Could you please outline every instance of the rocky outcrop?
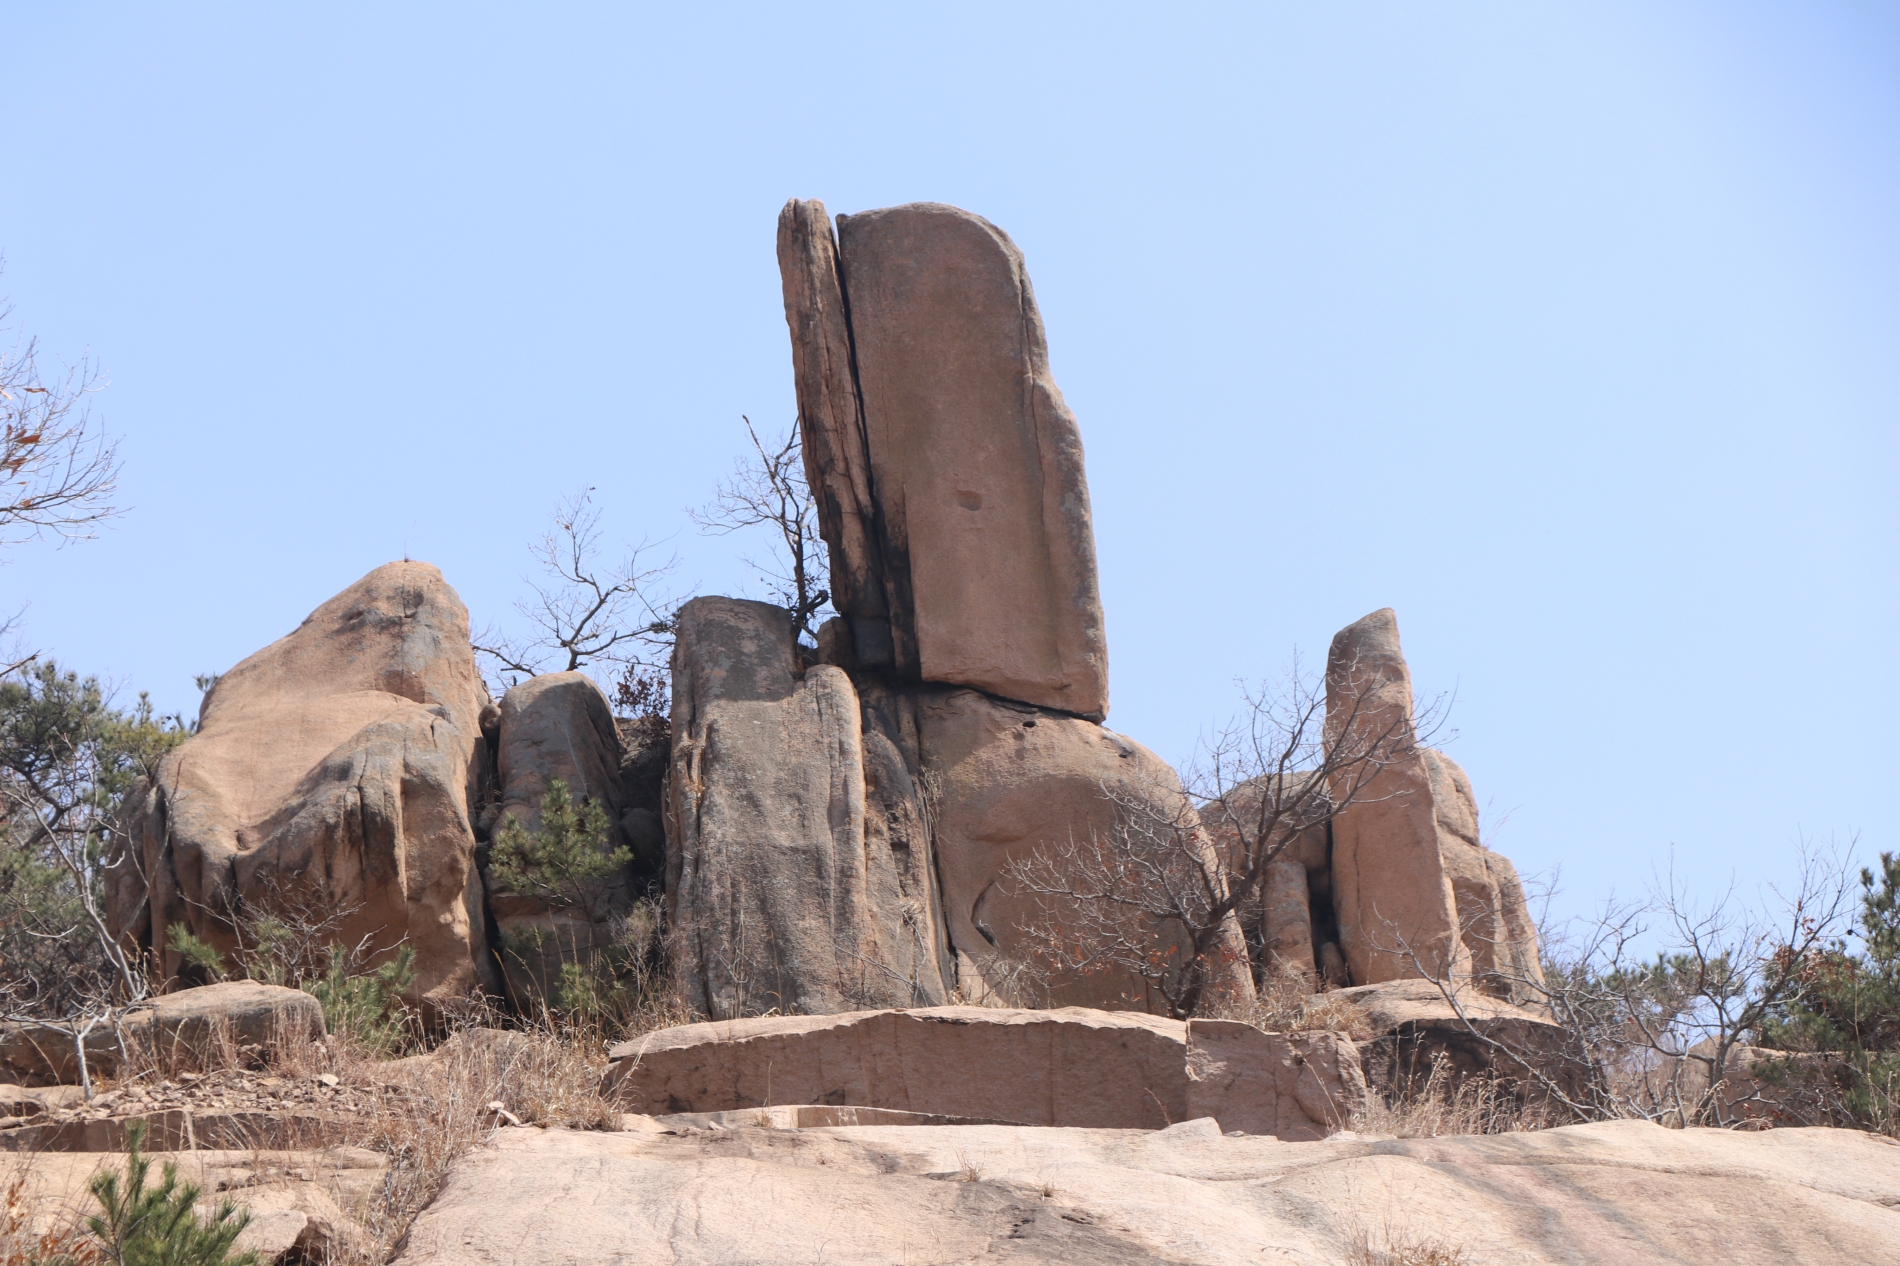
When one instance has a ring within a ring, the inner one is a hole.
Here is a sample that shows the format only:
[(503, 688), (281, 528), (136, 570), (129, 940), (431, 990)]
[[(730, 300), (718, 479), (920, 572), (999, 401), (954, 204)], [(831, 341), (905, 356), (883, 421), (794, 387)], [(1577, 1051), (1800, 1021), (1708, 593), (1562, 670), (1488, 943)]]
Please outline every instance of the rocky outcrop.
[[(1208, 847), (1174, 770), (1141, 745), (1092, 722), (963, 690), (931, 694), (916, 705), (923, 767), (935, 790), (934, 837), (947, 929), (958, 956), (958, 982), (965, 998), (1017, 1005), (1115, 1006), (1166, 1012), (1151, 978), (1127, 970), (1126, 959), (1142, 956), (1151, 937), (1156, 962), (1182, 961), (1184, 945), (1128, 919), (1104, 930), (1102, 910), (1081, 910), (1069, 893), (1094, 893), (1112, 876), (1145, 862), (1180, 867), (1195, 865), (1193, 854)], [(1227, 953), (1216, 956), (1212, 992), (1239, 999), (1252, 994), (1239, 927), (1235, 921), (1227, 931)], [(1011, 874), (1011, 866), (1036, 859), (1050, 880), (1070, 871), (1074, 879), (1029, 890)], [(1098, 962), (1093, 953), (1106, 937), (1124, 937), (1137, 952)], [(1051, 962), (1051, 944), (1061, 943), (1068, 961), (1087, 964), (1080, 973)]]
[(1401, 651), (1395, 612), (1383, 608), (1340, 631), (1333, 640), (1327, 664), (1327, 735), (1334, 749), (1357, 757), (1335, 774), (1331, 827), (1334, 900), (1342, 950), (1354, 985), (1428, 977), (1449, 980), (1471, 979), (1496, 996), (1534, 1003), (1541, 978), (1534, 929), (1514, 867), (1479, 841), (1475, 802), (1466, 776), (1449, 757), (1421, 746), (1416, 735), (1410, 674)]
[(1107, 657), (1080, 431), (1050, 376), (1043, 328), (1020, 252), (1006, 234), (980, 217), (944, 204), (912, 204), (840, 218), (836, 241), (821, 203), (792, 201), (780, 216), (779, 255), (793, 345), (805, 458), (833, 562), (834, 603), (849, 622), (859, 664), (893, 664), (908, 679), (956, 685), (1100, 720), (1108, 708)]
[[(927, 1005), (944, 1001), (945, 989), (925, 857), (907, 858), (883, 823), (868, 832), (865, 732), (858, 693), (843, 669), (821, 664), (800, 674), (787, 612), (764, 603), (701, 597), (682, 607), (673, 664), (672, 770), (669, 778), (667, 903), (675, 938), (675, 969), (688, 1002), (710, 1016), (731, 1017), (772, 1009), (825, 1014), (873, 1005)], [(878, 796), (903, 798), (893, 770), (884, 770)]]
[(169, 976), (184, 965), (166, 943), (167, 929), (178, 924), (226, 953), (236, 946), (235, 921), (249, 913), (339, 916), (334, 938), (350, 945), (365, 940), (385, 957), (404, 944), (415, 949), (416, 997), (425, 1003), (495, 982), (485, 935), (470, 809), (487, 768), (480, 716), (488, 701), (469, 646), (466, 608), (435, 568), (420, 562), (385, 564), (317, 609), (298, 629), (224, 673), (202, 704), (199, 733), (162, 758), (154, 779), (128, 795), (107, 882), (109, 922), (129, 946), (152, 954)]
[(218, 983), (159, 996), (90, 1027), (22, 1021), (0, 1024), (0, 1075), (25, 1086), (78, 1085), (82, 1080), (78, 1054), (83, 1041), (87, 1074), (93, 1079), (116, 1076), (126, 1064), (149, 1064), (167, 1072), (261, 1059), (274, 1052), (296, 1049), (325, 1036), (324, 1014), (316, 998), (299, 990), (247, 980)]
[[(606, 848), (623, 846), (619, 739), (610, 707), (599, 687), (583, 673), (567, 672), (537, 676), (511, 688), (501, 700), (497, 758), (498, 800), (491, 812), (494, 832), (511, 819), (530, 832), (542, 829), (541, 810), (551, 782), (560, 779), (574, 808), (590, 803), (599, 805), (612, 829)], [(531, 1013), (558, 988), (561, 962), (587, 962), (608, 945), (611, 918), (624, 913), (633, 898), (630, 874), (624, 870), (561, 893), (559, 900), (505, 891), (490, 877), (488, 907), (500, 935), (499, 955), (509, 997), (518, 1008)]]
[(405, 1240), (398, 1266), (498, 1263), (520, 1266), (586, 1261), (717, 1264), (761, 1262), (915, 1263), (920, 1266), (981, 1261), (1143, 1266), (1153, 1263), (1249, 1266), (1271, 1260), (1329, 1266), (1381, 1261), (1647, 1266), (1719, 1262), (1736, 1266), (1852, 1266), (1892, 1260), (1900, 1235), (1900, 1149), (1873, 1135), (1838, 1130), (1678, 1131), (1632, 1121), (1502, 1135), (1398, 1139), (1343, 1136), (1311, 1144), (1221, 1137), (1203, 1120), (1152, 1134), (995, 1126), (922, 1126), (610, 1133), (511, 1128), (462, 1158)]
[(1553, 1089), (1577, 1101), (1586, 1093), (1588, 1072), (1566, 1030), (1542, 1014), (1487, 995), (1468, 985), (1451, 985), (1445, 991), (1429, 980), (1415, 978), (1336, 990), (1323, 996), (1331, 1015), (1346, 1011), (1352, 1016), (1345, 1026), (1359, 1039), (1368, 1083), (1391, 1099), (1415, 1093), (1435, 1074), (1458, 1081), (1473, 1077), (1506, 1084), (1521, 1101), (1549, 1102)]
[(1331, 1034), (1269, 1035), (1242, 1023), (1174, 1020), (1132, 1012), (944, 1007), (825, 1016), (789, 1016), (687, 1025), (656, 1032), (612, 1048), (606, 1086), (629, 1111), (652, 1114), (729, 1111), (780, 1104), (846, 1106), (1043, 1126), (1158, 1129), (1192, 1115), (1234, 1117), (1233, 1128), (1299, 1139), (1325, 1137), (1363, 1107), (1365, 1086), (1354, 1044)]

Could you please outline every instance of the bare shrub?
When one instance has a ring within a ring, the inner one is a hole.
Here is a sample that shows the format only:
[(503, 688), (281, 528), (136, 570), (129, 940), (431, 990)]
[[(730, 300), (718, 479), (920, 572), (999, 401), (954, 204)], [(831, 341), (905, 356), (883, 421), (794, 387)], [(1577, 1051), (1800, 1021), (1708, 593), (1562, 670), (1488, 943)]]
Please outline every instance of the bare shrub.
[(1389, 1224), (1378, 1234), (1361, 1226), (1348, 1232), (1346, 1261), (1349, 1266), (1465, 1266), (1467, 1261), (1463, 1249)]
[[(1260, 906), (1270, 868), (1300, 836), (1348, 807), (1383, 796), (1377, 777), (1387, 766), (1413, 756), (1438, 728), (1442, 709), (1428, 706), (1417, 720), (1382, 707), (1370, 689), (1346, 692), (1329, 717), (1325, 679), (1301, 672), (1297, 658), (1285, 681), (1275, 689), (1246, 690), (1241, 715), (1216, 734), (1184, 772), (1185, 800), (1173, 786), (1101, 789), (1116, 811), (1111, 828), (1079, 837), (1041, 842), (1004, 872), (1013, 891), (1033, 897), (1040, 910), (1027, 927), (1040, 969), (1055, 978), (1113, 972), (1143, 979), (1178, 1018), (1198, 1014), (1214, 999), (1211, 987), (1246, 949), (1239, 939), (1237, 914)], [(1285, 966), (1264, 960), (1251, 964), (1256, 979)], [(1348, 684), (1360, 673), (1354, 664), (1333, 666)]]
[(602, 561), (598, 510), (591, 505), (591, 489), (584, 489), (559, 502), (553, 516), (554, 527), (529, 546), (542, 578), (525, 580), (532, 596), (514, 605), (527, 631), (510, 635), (491, 624), (472, 638), (474, 651), (492, 661), (500, 679), (491, 682), (497, 694), (517, 680), (549, 672), (573, 671), (591, 664), (644, 667), (657, 652), (663, 660), (672, 640), (672, 602), (656, 589), (675, 564), (671, 559), (656, 564), (643, 561), (652, 547), (645, 541), (629, 550), (621, 562)]
[(1564, 1122), (1543, 1102), (1525, 1098), (1520, 1087), (1501, 1077), (1457, 1077), (1448, 1059), (1435, 1059), (1426, 1077), (1403, 1084), (1387, 1095), (1369, 1094), (1365, 1108), (1353, 1124), (1355, 1131), (1406, 1138), (1509, 1133), (1543, 1129)]
[[(119, 513), (111, 504), (119, 469), (115, 442), (105, 437), (92, 420), (87, 400), (105, 385), (102, 371), (87, 358), (55, 374), (42, 374), (37, 339), (17, 336), (11, 347), (0, 352), (0, 547), (46, 536), (71, 539), (93, 536), (99, 523)], [(12, 316), (11, 306), (0, 301), (0, 324)]]
[(771, 443), (762, 440), (749, 418), (742, 418), (753, 452), (739, 460), (731, 477), (717, 485), (713, 502), (688, 514), (704, 534), (722, 536), (759, 526), (773, 534), (772, 554), (767, 562), (746, 557), (742, 560), (767, 583), (771, 599), (791, 613), (794, 640), (815, 641), (814, 618), (828, 603), (828, 556), (802, 456), (801, 431), (795, 420), (783, 442)]

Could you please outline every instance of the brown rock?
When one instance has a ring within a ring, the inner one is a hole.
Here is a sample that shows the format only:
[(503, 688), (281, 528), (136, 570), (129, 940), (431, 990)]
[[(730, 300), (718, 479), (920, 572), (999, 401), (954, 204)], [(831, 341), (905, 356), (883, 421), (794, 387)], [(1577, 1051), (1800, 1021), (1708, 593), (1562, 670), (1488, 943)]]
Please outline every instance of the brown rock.
[(913, 679), (966, 686), (1100, 720), (1108, 711), (1107, 662), (1080, 432), (1049, 375), (1044, 335), (1021, 255), (1006, 234), (978, 216), (940, 204), (913, 204), (839, 218), (836, 263), (822, 205), (792, 202), (780, 219), (780, 252), (808, 466), (839, 583), (834, 600), (851, 622), (859, 663), (889, 662), (880, 640), (888, 619), (896, 666)]
[(851, 335), (839, 279), (836, 245), (829, 218), (821, 202), (790, 200), (780, 214), (778, 250), (787, 319), (791, 332), (804, 464), (830, 554), (830, 595), (854, 643), (852, 658), (868, 667), (892, 663), (889, 609), (862, 414), (852, 362)]
[(491, 979), (469, 810), (487, 759), (479, 722), (487, 698), (469, 648), (466, 610), (435, 567), (406, 561), (382, 566), (316, 610), (297, 630), (226, 672), (204, 701), (199, 733), (161, 760), (155, 781), (128, 797), (108, 890), (109, 921), (126, 942), (156, 954), (169, 975), (182, 965), (166, 944), (167, 928), (177, 923), (227, 953), (236, 946), (230, 918), (237, 909), (291, 914), (348, 912), (334, 936), (346, 944), (367, 938), (382, 960), (404, 943), (416, 949), (417, 997), (459, 996)]
[(1336, 634), (1327, 667), (1327, 731), (1330, 738), (1350, 731), (1358, 750), (1373, 753), (1371, 765), (1342, 774), (1340, 782), (1366, 779), (1350, 802), (1343, 786), (1334, 786), (1334, 800), (1345, 804), (1332, 818), (1334, 904), (1342, 948), (1353, 982), (1362, 985), (1420, 977), (1461, 980), (1474, 975), (1485, 990), (1526, 1003), (1536, 1002), (1541, 975), (1534, 931), (1514, 867), (1479, 841), (1475, 799), (1463, 771), (1447, 757), (1417, 744), (1409, 670), (1401, 652), (1395, 612), (1384, 608)]
[(1320, 1139), (1348, 1126), (1366, 1106), (1366, 1086), (1356, 1048), (1349, 1039), (1327, 1032), (1269, 1033), (1244, 1022), (1195, 1018), (1187, 1022), (1187, 1115), (1215, 1117), (1222, 1130), (1271, 1135), (1289, 1143)]
[(1337, 990), (1320, 995), (1331, 1007), (1350, 1008), (1356, 1015), (1349, 1026), (1355, 1035), (1364, 1034), (1359, 1043), (1368, 1082), (1389, 1095), (1423, 1083), (1441, 1063), (1448, 1077), (1495, 1076), (1516, 1083), (1530, 1099), (1542, 1099), (1554, 1085), (1573, 1097), (1581, 1093), (1583, 1069), (1571, 1058), (1572, 1044), (1565, 1030), (1542, 1014), (1484, 994), (1474, 987), (1452, 986), (1456, 1007), (1433, 982), (1417, 978)]
[[(935, 847), (948, 935), (959, 956), (959, 987), (966, 999), (1057, 1005), (1128, 1007), (1165, 1012), (1165, 1003), (1141, 977), (1107, 969), (1078, 976), (1050, 970), (1043, 930), (1069, 922), (1080, 939), (1092, 919), (1073, 914), (1060, 899), (1020, 890), (1007, 873), (1011, 865), (1036, 855), (1055, 856), (1072, 841), (1101, 841), (1112, 850), (1144, 847), (1107, 844), (1120, 833), (1155, 849), (1206, 846), (1198, 837), (1198, 822), (1172, 769), (1142, 746), (1096, 724), (962, 690), (930, 695), (916, 705), (922, 763), (935, 788)], [(1239, 998), (1252, 997), (1244, 944), (1236, 921), (1213, 990)], [(1156, 936), (1159, 953), (1174, 943), (1165, 928)]]
[[(501, 701), (497, 766), (500, 796), (495, 832), (511, 817), (530, 832), (541, 829), (541, 807), (552, 779), (562, 780), (577, 811), (586, 801), (600, 804), (610, 823), (620, 823), (620, 743), (609, 703), (597, 685), (583, 673), (569, 672), (537, 676), (510, 689)], [(609, 940), (608, 921), (630, 904), (629, 878), (625, 873), (601, 880), (596, 891), (576, 896), (591, 906), (554, 906), (532, 896), (505, 891), (490, 876), (489, 907), (502, 938), (500, 959), (510, 997), (523, 1012), (532, 1013), (557, 989), (561, 962), (586, 961), (605, 948)], [(621, 834), (609, 834), (608, 848), (620, 847)]]
[[(232, 981), (189, 989), (156, 998), (103, 1020), (84, 1034), (87, 1071), (94, 1079), (116, 1076), (125, 1056), (154, 1059), (166, 1072), (252, 1060), (323, 1038), (325, 1030), (321, 1006), (314, 997), (299, 990), (250, 981)], [(24, 1022), (0, 1023), (0, 1068), (29, 1086), (76, 1085), (81, 1081), (77, 1044), (71, 1027)]]
[(1185, 1024), (1162, 1017), (1076, 1008), (1036, 1011), (961, 1006), (820, 1016), (781, 1016), (678, 1026), (612, 1048), (606, 1083), (629, 1111), (652, 1114), (725, 1111), (779, 1104), (843, 1105), (1044, 1125), (1155, 1129), (1186, 1116)]
[(692, 1006), (722, 1019), (774, 1009), (826, 1014), (870, 1003), (904, 1005), (942, 1001), (943, 987), (928, 893), (905, 892), (905, 873), (890, 848), (867, 848), (864, 740), (859, 698), (848, 675), (822, 664), (798, 675), (788, 613), (765, 603), (702, 597), (682, 607), (673, 664), (673, 741), (668, 812), (668, 899), (680, 984)]

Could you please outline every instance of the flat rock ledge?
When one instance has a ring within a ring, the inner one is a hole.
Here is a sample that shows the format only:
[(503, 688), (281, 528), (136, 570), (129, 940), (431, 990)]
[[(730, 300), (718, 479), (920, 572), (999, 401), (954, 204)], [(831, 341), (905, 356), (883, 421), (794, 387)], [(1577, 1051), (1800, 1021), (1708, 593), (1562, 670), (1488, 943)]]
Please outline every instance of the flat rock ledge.
[(1159, 1129), (1194, 1118), (1216, 1117), (1224, 1128), (1292, 1140), (1324, 1138), (1352, 1119), (1367, 1093), (1356, 1046), (1341, 1035), (1319, 1032), (1276, 1035), (1232, 1021), (1179, 1021), (1138, 1013), (1075, 1008), (1022, 1010), (963, 1006), (705, 1022), (662, 1030), (612, 1048), (605, 1086), (633, 1114), (729, 1113), (785, 1105), (848, 1107), (1045, 1127)]
[(714, 1264), (823, 1261), (828, 1266), (959, 1263), (982, 1260), (1103, 1264), (1281, 1262), (1345, 1266), (1364, 1243), (1459, 1250), (1468, 1266), (1600, 1263), (1621, 1266), (1724, 1262), (1740, 1266), (1839, 1266), (1891, 1260), (1900, 1241), (1900, 1144), (1874, 1135), (1821, 1128), (1742, 1133), (1619, 1122), (1507, 1135), (1401, 1140), (1340, 1136), (1307, 1144), (1222, 1136), (1213, 1122), (1186, 1122), (1161, 1132), (959, 1125), (600, 1133), (508, 1128), (456, 1164), (441, 1194), (416, 1223), (397, 1261), (405, 1266), (593, 1261)]

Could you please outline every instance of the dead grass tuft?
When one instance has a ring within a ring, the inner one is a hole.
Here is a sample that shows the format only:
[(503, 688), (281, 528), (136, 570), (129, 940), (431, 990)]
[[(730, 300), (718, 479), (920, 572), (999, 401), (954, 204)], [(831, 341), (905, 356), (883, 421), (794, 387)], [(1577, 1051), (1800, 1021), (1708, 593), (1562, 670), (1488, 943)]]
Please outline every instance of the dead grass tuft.
[(1274, 972), (1261, 981), (1254, 998), (1245, 1002), (1222, 1001), (1203, 1009), (1208, 1018), (1238, 1020), (1268, 1031), (1281, 1033), (1323, 1031), (1344, 1033), (1357, 1042), (1373, 1037), (1360, 1010), (1334, 991), (1311, 993), (1311, 983), (1299, 974)]
[(1346, 1260), (1349, 1266), (1467, 1266), (1463, 1249), (1389, 1228), (1376, 1237), (1371, 1231), (1361, 1230), (1349, 1236)]
[(1368, 1096), (1366, 1108), (1352, 1124), (1355, 1131), (1411, 1138), (1521, 1132), (1548, 1128), (1556, 1123), (1545, 1108), (1524, 1102), (1509, 1085), (1494, 1078), (1456, 1077), (1447, 1059), (1438, 1059), (1424, 1080), (1403, 1088), (1389, 1099), (1375, 1092)]

